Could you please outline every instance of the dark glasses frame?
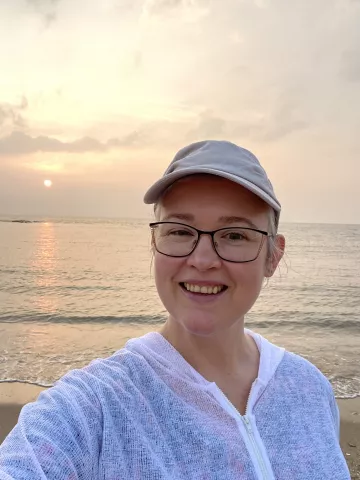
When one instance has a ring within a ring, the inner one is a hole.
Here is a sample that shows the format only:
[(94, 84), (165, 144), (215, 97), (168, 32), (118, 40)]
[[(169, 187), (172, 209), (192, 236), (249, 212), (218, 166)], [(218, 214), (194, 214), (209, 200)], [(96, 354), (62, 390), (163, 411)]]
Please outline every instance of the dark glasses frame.
[[(214, 249), (216, 253), (222, 260), (233, 263), (248, 263), (256, 260), (260, 253), (264, 243), (265, 238), (274, 236), (265, 231), (248, 227), (224, 227), (211, 231), (207, 231), (201, 230), (189, 225), (179, 222), (163, 221), (158, 222), (153, 222), (148, 225), (152, 231), (152, 236), (154, 245), (157, 252), (163, 255), (174, 258), (182, 258), (190, 256), (196, 248), (202, 235), (210, 235), (212, 240), (212, 244)], [(242, 230), (254, 231), (262, 234), (262, 238), (256, 257), (250, 260), (240, 261), (229, 260), (221, 256), (217, 250), (216, 244), (214, 236), (217, 232), (230, 229), (233, 228), (238, 228)], [(163, 224), (167, 224), (180, 225), (191, 229), (197, 232), (197, 239), (193, 248), (188, 254), (184, 255), (172, 255), (166, 254), (158, 250), (156, 243), (155, 236), (154, 232), (156, 227)]]

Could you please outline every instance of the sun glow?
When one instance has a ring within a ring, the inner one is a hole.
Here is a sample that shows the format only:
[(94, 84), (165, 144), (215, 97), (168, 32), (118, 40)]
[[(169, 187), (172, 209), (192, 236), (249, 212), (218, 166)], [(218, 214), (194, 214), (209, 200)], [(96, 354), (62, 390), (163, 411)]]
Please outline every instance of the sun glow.
[(50, 188), (52, 185), (52, 181), (50, 180), (45, 180), (44, 182), (44, 186), (48, 188)]

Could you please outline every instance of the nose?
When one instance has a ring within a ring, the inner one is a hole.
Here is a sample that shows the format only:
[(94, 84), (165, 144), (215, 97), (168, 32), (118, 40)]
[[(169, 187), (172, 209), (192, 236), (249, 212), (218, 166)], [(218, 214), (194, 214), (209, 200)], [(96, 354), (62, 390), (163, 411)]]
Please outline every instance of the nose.
[(187, 264), (196, 268), (200, 271), (205, 271), (212, 268), (219, 268), (221, 265), (221, 260), (214, 248), (211, 237), (208, 235), (201, 235), (197, 245), (195, 249), (192, 253), (187, 259)]

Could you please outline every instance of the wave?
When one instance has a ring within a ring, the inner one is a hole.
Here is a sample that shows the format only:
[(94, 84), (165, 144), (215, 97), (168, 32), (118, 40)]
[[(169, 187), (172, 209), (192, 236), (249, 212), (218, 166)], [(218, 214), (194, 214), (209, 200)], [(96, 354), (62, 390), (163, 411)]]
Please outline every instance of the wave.
[(0, 323), (52, 323), (75, 324), (97, 324), (101, 323), (120, 324), (157, 324), (166, 320), (166, 316), (162, 315), (124, 316), (65, 316), (58, 315), (37, 314), (33, 316), (25, 315), (26, 314), (14, 316), (10, 315), (4, 315), (0, 316)]
[(360, 393), (358, 394), (348, 394), (350, 395), (343, 394), (339, 395), (335, 394), (335, 398), (340, 399), (351, 399), (360, 398)]
[[(358, 333), (360, 326), (360, 319), (356, 318), (347, 318), (350, 314), (339, 314), (335, 317), (330, 318), (325, 316), (314, 319), (314, 315), (309, 316), (305, 315), (296, 315), (301, 319), (287, 320), (292, 314), (288, 311), (286, 315), (280, 313), (268, 315), (271, 320), (258, 320), (251, 315), (246, 319), (246, 326), (250, 328), (256, 328), (269, 330), (280, 327), (289, 330), (295, 330), (314, 329), (318, 328), (338, 331), (340, 330), (350, 332)], [(109, 315), (101, 316), (68, 316), (45, 314), (37, 314), (33, 316), (26, 314), (21, 315), (4, 315), (0, 316), (0, 323), (36, 323), (85, 324), (120, 324), (153, 325), (161, 323), (166, 320), (166, 314), (116, 316)]]
[(0, 385), (1, 383), (10, 384), (14, 383), (21, 384), (27, 384), (45, 388), (49, 388), (53, 386), (53, 384), (51, 384), (40, 382), (26, 380), (20, 379), (4, 378), (6, 379), (0, 379)]
[(353, 319), (340, 318), (343, 317), (347, 317), (350, 315), (348, 314), (341, 315), (340, 313), (339, 318), (328, 318), (330, 317), (319, 318), (314, 320), (313, 316), (309, 317), (304, 315), (300, 316), (301, 320), (284, 320), (286, 319), (275, 320), (279, 317), (273, 314), (274, 320), (272, 321), (258, 321), (249, 319), (245, 322), (247, 326), (268, 329), (277, 328), (280, 326), (289, 329), (299, 329), (299, 331), (309, 328), (318, 328), (332, 330), (342, 330), (359, 333), (360, 319), (355, 318)]
[(46, 221), (40, 220), (35, 220), (17, 219), (0, 219), (0, 222), (3, 223), (17, 223), (26, 224), (43, 223), (47, 223)]
[(26, 224), (37, 223), (66, 224), (96, 225), (108, 225), (138, 227), (146, 226), (152, 221), (152, 217), (146, 218), (98, 218), (86, 217), (88, 218), (80, 217), (36, 217), (31, 219), (27, 218), (19, 218), (7, 216), (6, 215), (0, 218), (0, 223), (22, 223)]

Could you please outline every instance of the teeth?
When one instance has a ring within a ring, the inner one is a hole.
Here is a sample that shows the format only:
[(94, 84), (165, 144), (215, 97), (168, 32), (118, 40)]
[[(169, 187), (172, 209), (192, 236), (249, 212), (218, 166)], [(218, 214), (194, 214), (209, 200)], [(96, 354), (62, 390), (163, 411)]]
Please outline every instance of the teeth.
[(216, 294), (223, 290), (224, 286), (225, 285), (205, 286), (201, 286), (192, 284), (184, 283), (185, 288), (189, 291), (197, 293), (208, 294)]

